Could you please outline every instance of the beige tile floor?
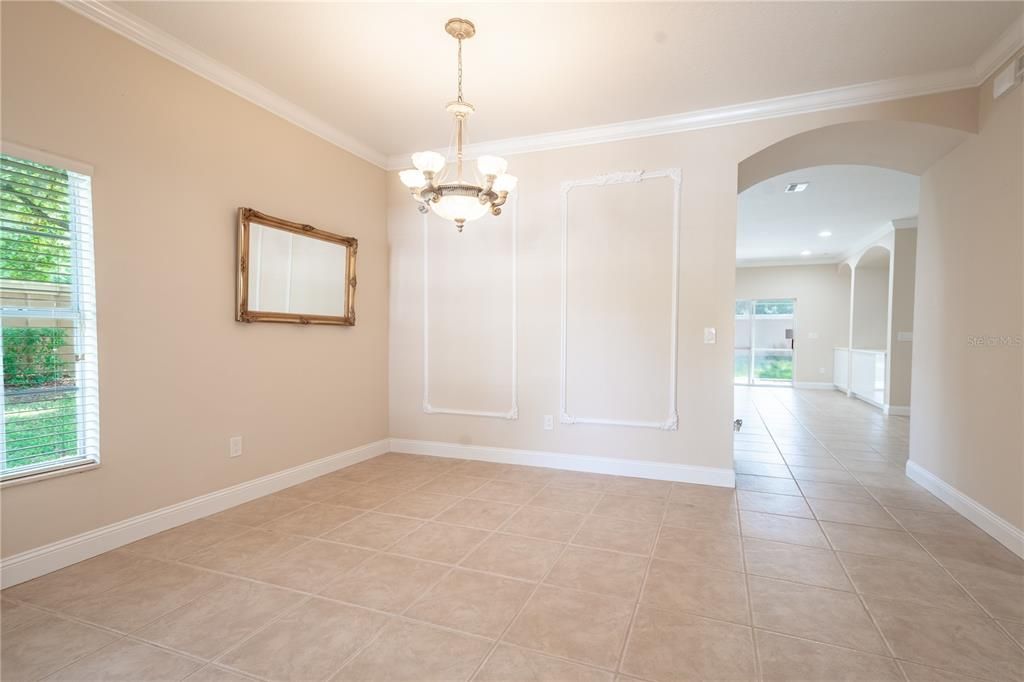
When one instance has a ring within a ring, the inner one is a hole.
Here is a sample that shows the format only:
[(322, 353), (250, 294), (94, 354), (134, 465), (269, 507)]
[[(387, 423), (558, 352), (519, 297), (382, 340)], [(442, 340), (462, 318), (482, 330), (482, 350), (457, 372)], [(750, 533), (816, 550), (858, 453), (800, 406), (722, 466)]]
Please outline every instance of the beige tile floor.
[(832, 392), (738, 388), (737, 413), (746, 423), (735, 441), (738, 490), (492, 464), (389, 454), (158, 535), (2, 592), (2, 679), (283, 680), (646, 680), (657, 682), (697, 679), (829, 680), (1020, 680), (1024, 674), (1024, 563), (903, 475), (908, 423)]

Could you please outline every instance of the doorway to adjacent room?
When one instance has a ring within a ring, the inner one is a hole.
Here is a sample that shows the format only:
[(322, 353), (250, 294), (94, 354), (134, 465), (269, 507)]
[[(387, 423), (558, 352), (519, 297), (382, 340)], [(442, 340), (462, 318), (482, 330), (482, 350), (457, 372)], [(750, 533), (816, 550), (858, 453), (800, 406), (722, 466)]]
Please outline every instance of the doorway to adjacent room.
[(735, 312), (736, 323), (734, 361), (734, 380), (737, 385), (792, 385), (795, 349), (794, 339), (795, 299), (785, 299), (767, 299), (737, 300)]

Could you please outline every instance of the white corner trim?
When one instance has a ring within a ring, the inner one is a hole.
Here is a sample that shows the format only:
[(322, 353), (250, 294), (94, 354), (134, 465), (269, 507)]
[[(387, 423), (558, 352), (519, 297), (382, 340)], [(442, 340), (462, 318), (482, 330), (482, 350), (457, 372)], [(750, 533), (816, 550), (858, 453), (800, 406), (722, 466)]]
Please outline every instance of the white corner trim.
[[(561, 295), (560, 308), (561, 344), (560, 395), (560, 422), (564, 424), (585, 424), (656, 428), (664, 430), (678, 430), (677, 390), (679, 266), (681, 181), (681, 168), (671, 168), (652, 171), (631, 171), (619, 172), (578, 180), (564, 181), (561, 185)], [(672, 281), (670, 321), (671, 325), (670, 334), (669, 395), (667, 417), (661, 421), (646, 421), (588, 418), (574, 415), (568, 411), (567, 398), (567, 326), (568, 250), (569, 194), (573, 189), (583, 186), (603, 186), (612, 184), (637, 183), (650, 179), (664, 177), (673, 180), (672, 249)]]
[(981, 54), (975, 61), (973, 66), (975, 78), (979, 85), (990, 77), (1019, 50), (1024, 46), (1024, 14), (1022, 14), (1006, 29), (999, 39)]
[[(944, 71), (870, 82), (787, 96), (669, 115), (519, 137), (480, 142), (465, 147), (466, 158), (472, 159), (484, 153), (507, 155), (642, 138), (918, 96), (978, 86), (1024, 45), (1024, 18), (1019, 18), (973, 64)], [(409, 167), (409, 154), (385, 155), (335, 127), (300, 106), (239, 73), (159, 28), (106, 0), (57, 0), (71, 10), (365, 160), (388, 171)]]
[(588, 455), (461, 444), (433, 441), (391, 438), (391, 451), (431, 456), (531, 466), (583, 472), (628, 476), (651, 479), (727, 487), (735, 487), (735, 471), (731, 468), (720, 468), (644, 460), (635, 460)]
[[(635, 139), (737, 124), (926, 95), (978, 86), (984, 80), (977, 77), (973, 65), (945, 71), (871, 82), (769, 99), (663, 116), (527, 136), (479, 142), (464, 147), (466, 158), (474, 158), (482, 154), (493, 154), (503, 156)], [(392, 171), (409, 167), (409, 154), (399, 154), (388, 157), (387, 168)]]
[(485, 411), (434, 406), (430, 401), (429, 341), (429, 214), (423, 215), (423, 412), (427, 414), (444, 414), (465, 416), (498, 418), (510, 420), (518, 420), (518, 269), (517, 265), (518, 243), (518, 199), (520, 191), (518, 189), (512, 193), (512, 228), (511, 232), (512, 244), (512, 300), (511, 321), (512, 333), (511, 344), (512, 360), (511, 364), (512, 384), (511, 407), (506, 411)]
[(830, 390), (834, 388), (834, 384), (831, 382), (801, 382), (793, 381), (793, 389)]
[(911, 229), (916, 229), (918, 226), (918, 216), (913, 216), (911, 217), (901, 218), (892, 220), (891, 223), (894, 230)]
[(890, 416), (910, 416), (910, 406), (896, 406), (885, 404), (882, 409), (883, 413)]
[(5, 588), (40, 576), (163, 531), (275, 492), (388, 452), (389, 438), (377, 441), (178, 503), (14, 555), (0, 561), (0, 587)]
[[(856, 263), (866, 250), (875, 245), (885, 237), (896, 230), (894, 223), (890, 221), (880, 228), (867, 235), (845, 251), (842, 255), (840, 262), (848, 264), (855, 269)], [(886, 248), (891, 251), (888, 246)]]
[(65, 7), (79, 14), (268, 111), (358, 157), (382, 169), (388, 161), (386, 156), (287, 99), (164, 31), (110, 2), (103, 0), (57, 0)]
[(833, 257), (796, 257), (755, 259), (747, 258), (737, 258), (736, 263), (736, 269), (749, 268), (774, 267), (812, 266), (819, 265), (831, 265), (843, 262), (841, 256)]
[(1024, 558), (1024, 531), (1016, 527), (983, 505), (952, 486), (914, 461), (908, 460), (906, 466), (906, 475), (933, 494), (1017, 555)]

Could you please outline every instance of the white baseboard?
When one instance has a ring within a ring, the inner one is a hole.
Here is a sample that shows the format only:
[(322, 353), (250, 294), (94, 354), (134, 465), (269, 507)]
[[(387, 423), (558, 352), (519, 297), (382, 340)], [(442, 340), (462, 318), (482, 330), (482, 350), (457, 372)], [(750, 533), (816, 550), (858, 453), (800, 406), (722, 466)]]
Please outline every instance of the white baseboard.
[(651, 479), (729, 487), (735, 487), (735, 471), (730, 468), (718, 468), (663, 462), (614, 458), (598, 456), (460, 444), (432, 441), (391, 438), (391, 451), (423, 455), (533, 466), (566, 470), (637, 477)]
[(836, 386), (830, 382), (801, 382), (793, 381), (793, 388), (800, 389), (829, 390), (833, 390)]
[(847, 393), (848, 397), (855, 398), (875, 407), (881, 410), (884, 410), (884, 405), (870, 398), (852, 391)]
[(907, 460), (906, 469), (907, 476), (933, 494), (1020, 557), (1024, 559), (1024, 530), (1019, 529), (972, 498), (963, 493), (915, 462)]
[(6, 588), (84, 560), (143, 538), (292, 486), (387, 452), (389, 447), (389, 439), (384, 439), (326, 457), (111, 524), (91, 531), (17, 554), (0, 561), (0, 587)]
[(895, 406), (887, 404), (883, 406), (883, 413), (892, 416), (910, 416), (910, 406)]

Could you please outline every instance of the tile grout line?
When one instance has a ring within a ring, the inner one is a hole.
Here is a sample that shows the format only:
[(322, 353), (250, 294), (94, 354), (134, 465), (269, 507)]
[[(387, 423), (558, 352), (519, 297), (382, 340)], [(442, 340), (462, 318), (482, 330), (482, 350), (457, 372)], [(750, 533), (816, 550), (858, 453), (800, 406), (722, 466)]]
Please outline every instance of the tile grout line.
[(651, 545), (643, 575), (634, 605), (631, 616), (628, 622), (625, 634), (616, 665), (615, 671), (617, 675), (624, 674), (622, 670), (631, 641), (636, 621), (647, 586), (657, 547), (661, 538), (672, 490), (670, 486), (668, 495), (663, 502), (661, 518), (658, 527)]
[[(424, 519), (416, 517), (409, 517), (378, 511), (380, 507), (388, 504), (391, 500), (383, 502), (371, 509), (360, 509), (360, 514), (337, 526), (324, 532), (326, 534), (331, 532), (370, 513), (385, 513), (394, 516), (399, 516), (402, 518), (413, 518), (418, 522), (417, 526), (385, 548), (374, 551), (358, 563), (347, 570), (345, 574), (355, 570), (360, 566), (369, 561), (377, 557), (384, 555), (392, 555), (389, 550), (403, 538), (413, 533), (427, 523), (438, 523), (442, 525), (449, 525), (472, 528), (469, 526), (461, 526), (461, 524), (450, 524), (435, 521), (434, 519), (448, 509), (466, 499), (481, 499), (471, 497), (479, 488), (463, 495), (451, 495), (448, 493), (434, 493), (422, 490), (420, 489), (439, 479), (447, 473), (451, 473), (451, 469), (458, 466), (458, 462), (450, 465), (445, 469), (439, 471), (415, 488), (410, 489), (400, 488), (390, 488), (399, 491), (398, 497), (412, 493), (419, 492), (429, 494), (435, 494), (448, 495), (455, 498), (450, 504), (436, 514), (432, 518)], [(552, 566), (545, 575), (535, 585), (529, 596), (517, 612), (498, 640), (494, 640), (494, 643), (489, 652), (482, 660), (481, 664), (478, 668), (485, 664), (499, 644), (502, 643), (504, 636), (518, 618), (525, 606), (551, 573), (551, 571), (568, 549), (570, 547), (578, 547), (582, 545), (572, 544), (589, 518), (606, 518), (628, 520), (636, 523), (636, 521), (622, 515), (609, 515), (599, 514), (595, 511), (603, 498), (608, 495), (624, 495), (631, 498), (640, 499), (650, 499), (650, 496), (640, 495), (632, 495), (628, 492), (624, 493), (619, 490), (610, 490), (607, 486), (602, 486), (596, 489), (588, 491), (597, 495), (595, 503), (588, 512), (582, 515), (582, 520), (570, 539), (566, 542), (562, 542), (563, 546), (561, 551)], [(183, 652), (138, 637), (133, 633), (144, 628), (153, 621), (149, 621), (133, 631), (126, 634), (121, 634), (121, 632), (108, 627), (96, 624), (77, 618), (58, 610), (51, 610), (45, 607), (41, 607), (30, 602), (4, 597), (16, 603), (22, 603), (27, 605), (44, 613), (51, 613), (63, 619), (75, 622), (79, 622), (102, 631), (109, 632), (117, 637), (110, 643), (84, 656), (88, 656), (94, 654), (112, 644), (124, 639), (141, 642), (154, 647), (176, 653), (199, 664), (200, 666), (197, 671), (207, 666), (231, 667), (215, 662), (228, 652), (237, 647), (231, 647), (212, 659), (208, 660)], [(321, 596), (322, 591), (328, 589), (329, 585), (333, 584), (339, 580), (343, 579), (344, 574), (331, 581), (317, 593), (310, 593), (256, 580), (242, 576), (185, 563), (179, 560), (171, 560), (164, 558), (156, 558), (134, 550), (130, 550), (125, 547), (114, 551), (123, 551), (134, 556), (144, 557), (151, 560), (171, 565), (175, 564), (185, 566), (200, 571), (224, 575), (231, 578), (275, 587), (276, 588), (297, 593), (308, 597), (299, 601), (294, 608), (298, 608), (307, 603), (313, 598), (326, 599), (336, 603), (350, 604), (350, 603)], [(481, 541), (467, 552), (459, 562), (455, 565), (441, 564), (449, 567), (444, 576), (432, 585), (423, 593), (424, 595), (432, 589), (440, 581), (457, 569), (464, 570), (468, 570), (503, 577), (512, 577), (501, 574), (488, 571), (479, 571), (475, 569), (465, 567), (462, 563), (485, 542), (489, 539), (499, 534), (509, 534), (517, 536), (532, 537), (521, 533), (511, 533), (502, 530), (508, 523), (511, 518), (527, 507), (529, 502), (537, 497), (543, 489), (551, 489), (578, 490), (575, 488), (561, 488), (549, 482), (540, 485), (536, 493), (529, 499), (517, 505), (515, 510), (495, 529), (487, 529), (487, 533)], [(653, 553), (657, 543), (657, 539), (661, 536), (662, 530), (665, 526), (666, 511), (671, 500), (669, 495), (669, 498), (662, 498), (661, 503), (661, 518), (658, 524), (655, 540), (651, 550), (648, 554), (644, 576), (634, 609), (632, 617), (627, 627), (626, 634), (621, 652), (620, 653), (616, 670), (621, 669), (628, 643), (631, 636), (635, 620), (639, 607), (640, 602), (646, 589), (647, 578), (650, 572), (653, 561)], [(269, 520), (256, 527), (239, 524), (240, 532), (232, 538), (256, 530), (264, 530), (268, 532), (278, 533), (280, 531), (270, 531), (263, 527), (272, 523), (279, 519), (298, 513), (310, 507), (315, 504), (329, 504), (331, 503), (307, 499), (301, 499), (292, 497), (287, 499), (304, 502), (302, 505), (274, 519)], [(896, 523), (915, 540), (930, 557), (940, 565), (943, 569), (954, 581), (962, 589), (977, 603), (989, 620), (994, 621), (1001, 634), (1006, 631), (996, 619), (994, 615), (989, 614), (977, 601), (972, 593), (961, 585), (952, 575), (946, 567), (937, 560), (931, 552), (924, 548), (916, 537), (906, 529), (902, 522), (896, 520)], [(321, 536), (314, 537), (308, 536), (291, 536), (301, 540), (300, 544), (288, 551), (294, 551), (301, 547), (307, 546), (315, 540), (319, 540), (347, 546), (359, 547), (357, 546), (344, 543), (338, 543), (335, 541), (327, 540)], [(749, 584), (749, 572), (746, 564), (745, 549), (742, 543), (742, 532), (741, 530), (740, 538), (743, 563), (743, 571), (747, 588), (748, 610), (751, 611)], [(163, 614), (157, 616), (152, 620), (157, 620), (202, 598), (211, 591), (218, 588), (214, 587), (204, 592), (203, 594), (185, 602)], [(401, 618), (402, 620), (417, 623), (425, 623), (429, 626), (464, 634), (468, 634), (475, 637), (481, 636), (459, 630), (408, 618)], [(867, 490), (868, 495), (888, 513), (891, 514), (880, 502), (876, 495), (869, 490)], [(203, 551), (218, 544), (229, 541), (231, 538), (229, 537), (207, 546), (203, 548), (198, 549), (195, 553)], [(497, 481), (509, 483), (525, 483), (524, 481), (518, 480), (507, 481), (503, 479), (491, 478), (482, 480)], [(360, 485), (378, 485), (381, 487), (390, 487), (372, 483), (372, 481), (381, 477), (376, 477), (369, 480), (357, 483)], [(601, 548), (601, 551), (606, 551), (635, 556), (631, 553)], [(145, 571), (126, 582), (132, 582), (150, 573)], [(827, 446), (808, 429), (808, 431), (827, 451)], [(546, 652), (541, 651), (537, 653), (547, 656), (561, 659), (563, 658)], [(423, 597), (416, 600), (399, 615), (399, 618)], [(843, 467), (845, 471), (850, 472), (845, 463), (837, 460), (838, 464)], [(104, 594), (119, 587), (115, 586), (96, 594)], [(849, 574), (844, 564), (840, 563), (848, 580)], [(528, 647), (507, 643), (512, 646), (516, 646), (527, 650), (534, 651)], [(854, 474), (859, 487), (866, 489), (866, 488)], [(836, 646), (840, 648), (847, 648), (840, 645), (836, 645), (831, 643), (824, 643), (829, 646)], [(784, 633), (779, 633), (786, 636), (798, 639), (802, 638)], [(754, 652), (755, 658), (758, 656), (756, 643), (755, 641)], [(784, 459), (785, 464), (792, 474), (789, 462)], [(863, 607), (863, 598), (860, 593), (855, 591), (855, 592), (861, 600)], [(820, 519), (815, 518), (820, 531), (821, 529)], [(352, 605), (363, 610), (368, 608), (355, 604)], [(698, 616), (712, 620), (718, 621), (721, 619), (711, 618), (704, 616)], [(267, 627), (267, 625), (253, 633), (253, 636)], [(78, 658), (67, 665), (72, 665), (82, 658)], [(374, 634), (373, 641), (379, 636), (379, 631)], [(753, 628), (753, 620), (751, 616), (751, 627), (755, 630), (760, 628)], [(769, 431), (769, 436), (773, 438), (773, 443), (777, 443), (774, 438)], [(149, 571), (156, 571), (160, 567), (154, 567)], [(793, 415), (797, 422), (801, 424), (800, 419)], [(764, 416), (758, 411), (759, 415), (764, 422)], [(887, 641), (883, 635), (882, 640), (889, 646)], [(831, 542), (826, 536), (826, 540), (831, 547)], [(1020, 646), (1011, 636), (1011, 641)], [(806, 494), (800, 496), (806, 501)], [(183, 558), (191, 557), (191, 552)], [(738, 508), (735, 511), (738, 517), (739, 512)], [(869, 616), (874, 620), (873, 616), (868, 611)], [(350, 659), (341, 665), (344, 667)], [(835, 555), (836, 551), (833, 546), (832, 550)], [(431, 563), (437, 563), (427, 560), (422, 560)], [(223, 523), (231, 523), (233, 522), (221, 521)], [(585, 590), (576, 590), (583, 592), (589, 592)], [(421, 560), (413, 556), (412, 559)], [(849, 649), (853, 651), (860, 651), (856, 649)], [(246, 675), (251, 675), (251, 673), (242, 673)], [(777, 540), (771, 540), (774, 542), (781, 542)], [(829, 455), (834, 459), (835, 455)], [(515, 466), (513, 465), (501, 465), (504, 466)], [(495, 501), (493, 500), (481, 500), (484, 501)], [(386, 614), (388, 615), (395, 616), (395, 614)], [(360, 547), (360, 549), (367, 550), (365, 548)], [(877, 623), (874, 624), (877, 630)], [(276, 622), (276, 618), (271, 622)], [(575, 588), (565, 588), (568, 589), (577, 589)], [(375, 611), (373, 608), (368, 610)], [(730, 621), (720, 621), (723, 622), (732, 622)], [(267, 559), (268, 562), (273, 559)], [(484, 483), (479, 487), (483, 487)], [(208, 519), (211, 517), (203, 517)], [(783, 542), (783, 544), (791, 544)], [(892, 658), (896, 658), (893, 654)]]
[[(811, 510), (815, 517), (815, 524), (833, 553), (835, 559), (847, 580), (853, 589), (863, 611), (868, 617), (874, 629), (888, 652), (891, 659), (896, 660), (895, 649), (884, 634), (875, 617), (870, 611), (862, 594), (857, 590), (856, 583), (852, 580), (846, 567), (839, 557), (832, 540), (828, 536), (812, 508)], [(906, 678), (906, 674), (902, 666), (896, 665), (901, 674)], [(799, 423), (803, 424), (796, 415), (792, 415)], [(813, 432), (808, 429), (809, 433), (817, 439)], [(820, 443), (830, 452), (825, 444)]]
[[(857, 482), (889, 516), (932, 560), (982, 611), (982, 615), (986, 617), (996, 629), (1007, 636), (1009, 640), (1023, 650), (1024, 645), (1016, 641), (1001, 624), (975, 597), (960, 581), (956, 579), (946, 566), (936, 558), (934, 554), (926, 548), (914, 534), (908, 530), (904, 524), (891, 513), (872, 491), (867, 488), (855, 474), (851, 472)], [(867, 607), (864, 594), (856, 589), (856, 585), (851, 578), (844, 562), (839, 560), (840, 565), (851, 585), (852, 585), (865, 610), (886, 646), (892, 654), (892, 658), (898, 661), (904, 660), (897, 657), (891, 644), (882, 631), (875, 617)], [(966, 613), (929, 604), (923, 604), (914, 600), (902, 600), (889, 597), (879, 596), (879, 598), (898, 602), (907, 601), (912, 604), (920, 605), (926, 608), (936, 609), (953, 614), (959, 614)], [(900, 672), (906, 677), (907, 675), (904, 666), (899, 665)], [(793, 418), (799, 423), (803, 424), (794, 413)], [(826, 538), (831, 546), (831, 541), (826, 534)], [(838, 560), (838, 550), (832, 549), (836, 552)], [(808, 429), (809, 434), (815, 435)], [(845, 463), (838, 462), (845, 467)], [(899, 562), (903, 563), (914, 563), (912, 562)], [(914, 661), (906, 661), (912, 663)], [(942, 670), (944, 668), (936, 668)], [(824, 447), (828, 448), (822, 443)]]
[[(588, 547), (585, 545), (576, 545), (572, 543), (582, 531), (590, 518), (612, 518), (596, 514), (595, 511), (600, 504), (601, 500), (609, 493), (602, 489), (591, 491), (595, 493), (600, 492), (600, 497), (596, 498), (594, 502), (590, 507), (589, 511), (581, 514), (582, 520), (572, 535), (563, 545), (559, 554), (545, 573), (535, 584), (531, 592), (516, 611), (494, 643), (491, 648), (471, 674), (468, 679), (472, 680), (482, 669), (490, 659), (499, 646), (503, 643), (515, 646), (519, 646), (528, 650), (536, 651), (528, 647), (524, 647), (513, 642), (506, 642), (505, 637), (518, 620), (540, 588), (547, 584), (547, 580), (570, 547)], [(566, 659), (574, 663), (588, 665), (604, 670), (608, 670), (589, 663), (585, 663), (571, 659)], [(575, 590), (590, 594), (603, 597), (607, 597), (608, 595), (581, 590)], [(616, 662), (616, 670), (620, 664), (622, 652)], [(628, 636), (631, 622), (624, 637), (624, 643)], [(541, 491), (538, 492), (531, 500), (539, 496)], [(622, 551), (621, 554), (636, 556)], [(542, 654), (551, 655), (546, 652), (537, 652)], [(665, 501), (663, 501), (663, 507), (662, 516), (664, 513), (664, 507)], [(545, 488), (552, 487), (549, 483)], [(641, 499), (646, 499), (648, 498), (637, 496)], [(564, 587), (561, 589), (573, 589)], [(654, 544), (652, 544), (652, 553)]]

